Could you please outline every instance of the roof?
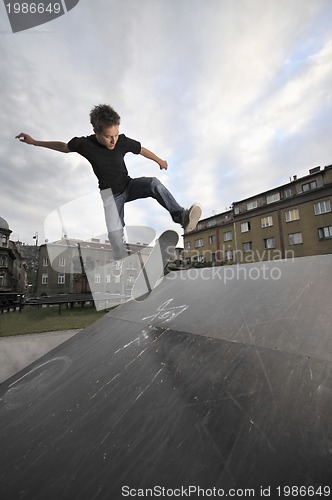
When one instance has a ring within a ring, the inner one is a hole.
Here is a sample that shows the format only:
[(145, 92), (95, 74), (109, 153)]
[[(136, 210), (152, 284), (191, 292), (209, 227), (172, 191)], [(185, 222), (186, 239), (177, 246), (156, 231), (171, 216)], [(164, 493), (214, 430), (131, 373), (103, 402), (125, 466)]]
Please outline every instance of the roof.
[(9, 230), (9, 226), (7, 221), (4, 218), (0, 217), (0, 229), (5, 229)]

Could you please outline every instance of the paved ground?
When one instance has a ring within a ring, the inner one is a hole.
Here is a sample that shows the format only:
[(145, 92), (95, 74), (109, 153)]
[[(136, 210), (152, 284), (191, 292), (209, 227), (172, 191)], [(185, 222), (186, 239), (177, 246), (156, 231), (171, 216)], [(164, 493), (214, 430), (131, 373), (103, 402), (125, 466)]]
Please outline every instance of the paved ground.
[(49, 332), (39, 334), (23, 335), (8, 337), (0, 337), (0, 383), (1, 383), (51, 350), (80, 331), (81, 330), (73, 330)]

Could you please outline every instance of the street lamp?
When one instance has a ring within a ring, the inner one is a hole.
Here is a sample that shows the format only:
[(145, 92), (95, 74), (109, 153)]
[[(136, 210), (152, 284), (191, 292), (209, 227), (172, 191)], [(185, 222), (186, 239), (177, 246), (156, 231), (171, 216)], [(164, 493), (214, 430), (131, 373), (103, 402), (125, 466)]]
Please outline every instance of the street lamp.
[(38, 246), (38, 233), (37, 231), (33, 237), (34, 240), (35, 238), (36, 242), (36, 246)]

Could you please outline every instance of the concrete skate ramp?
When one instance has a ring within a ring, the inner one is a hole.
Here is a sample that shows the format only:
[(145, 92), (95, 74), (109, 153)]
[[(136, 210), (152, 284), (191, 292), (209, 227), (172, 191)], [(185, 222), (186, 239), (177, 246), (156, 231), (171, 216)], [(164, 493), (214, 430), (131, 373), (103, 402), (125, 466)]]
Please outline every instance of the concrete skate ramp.
[[(143, 303), (130, 302), (119, 307), (0, 386), (0, 499), (112, 500), (136, 496), (154, 497), (187, 496), (194, 498), (216, 495), (240, 496), (263, 497), (261, 488), (273, 498), (283, 497), (283, 486), (301, 486), (311, 494), (332, 486), (332, 255), (284, 261), (170, 273)], [(152, 496), (146, 488), (154, 488)]]

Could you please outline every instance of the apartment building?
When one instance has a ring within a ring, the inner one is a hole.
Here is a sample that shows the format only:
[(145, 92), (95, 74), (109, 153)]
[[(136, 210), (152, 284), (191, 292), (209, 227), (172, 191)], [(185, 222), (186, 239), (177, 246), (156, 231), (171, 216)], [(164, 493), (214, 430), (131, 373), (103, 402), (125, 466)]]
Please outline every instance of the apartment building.
[[(103, 242), (97, 239), (89, 241), (84, 241), (69, 239), (63, 239), (56, 242), (40, 245), (38, 264), (37, 279), (37, 296), (51, 296), (63, 294), (93, 292), (94, 293), (106, 293), (114, 297), (117, 302), (128, 298), (135, 280), (140, 270), (133, 259), (125, 262), (120, 275), (113, 271), (112, 265), (113, 257), (112, 247), (107, 240)], [(128, 245), (131, 253), (135, 253), (139, 251), (143, 262), (145, 262), (152, 249), (148, 245)]]
[(293, 177), (289, 183), (240, 201), (234, 202), (230, 210), (200, 221), (194, 232), (184, 234), (184, 258), (193, 265), (219, 265), (272, 260), (322, 254), (332, 253), (332, 164), (323, 168), (317, 167), (310, 170), (308, 175), (301, 178)]
[(17, 293), (24, 293), (26, 290), (26, 263), (20, 252), (18, 245), (14, 242), (10, 240), (10, 235), (12, 232), (7, 221), (0, 216), (0, 292)]

